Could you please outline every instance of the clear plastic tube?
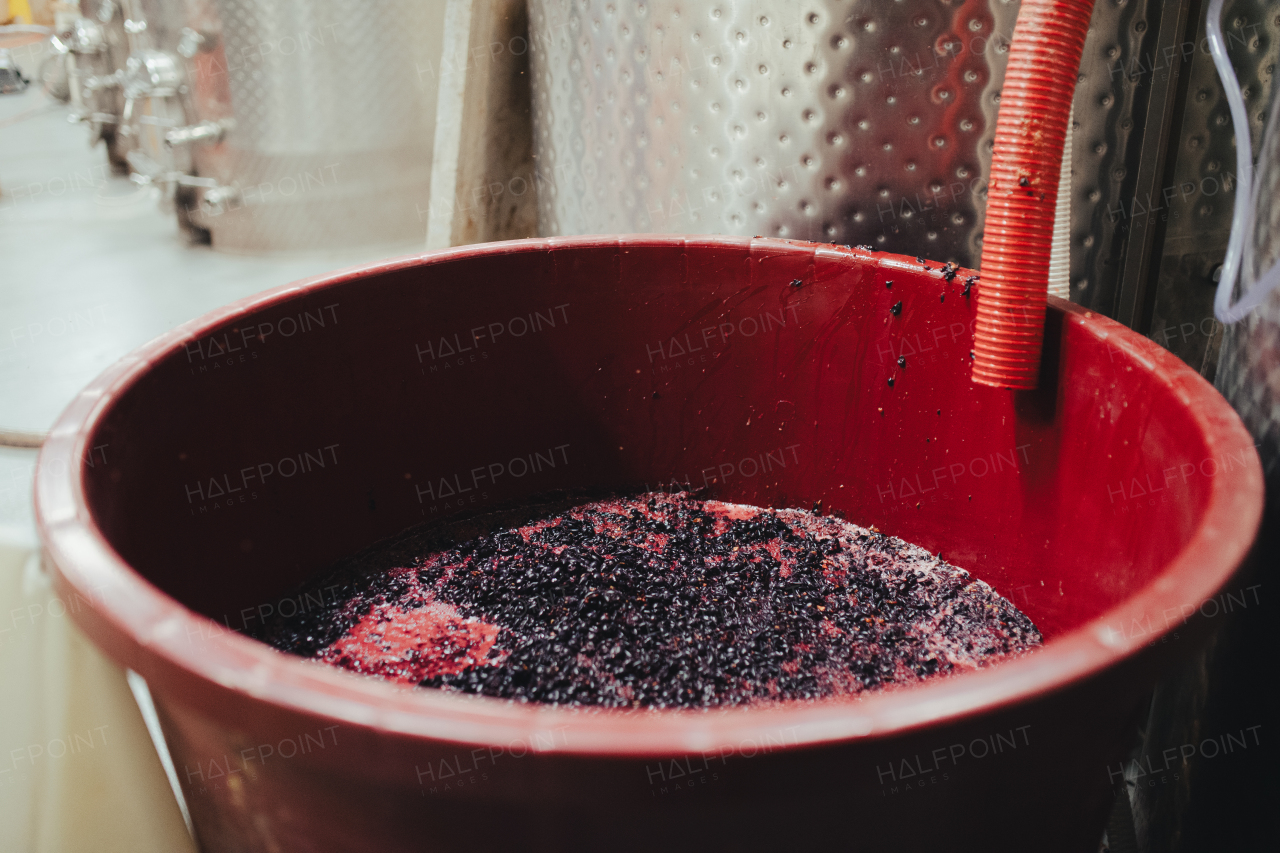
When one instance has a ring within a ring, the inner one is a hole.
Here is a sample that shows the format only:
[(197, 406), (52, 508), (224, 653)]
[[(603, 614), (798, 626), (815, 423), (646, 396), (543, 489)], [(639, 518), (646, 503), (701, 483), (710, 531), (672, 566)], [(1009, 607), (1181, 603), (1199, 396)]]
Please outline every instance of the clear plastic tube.
[(1245, 249), (1246, 240), (1251, 236), (1256, 199), (1253, 178), (1252, 144), (1247, 112), (1239, 84), (1227, 53), (1221, 25), (1224, 0), (1211, 0), (1207, 20), (1207, 30), (1210, 52), (1227, 97), (1236, 136), (1237, 166), (1237, 186), (1230, 237), (1214, 304), (1215, 315), (1221, 323), (1230, 324), (1240, 321), (1262, 302), (1280, 283), (1280, 260), (1252, 285), (1236, 304), (1230, 302), (1245, 259), (1253, 254)]

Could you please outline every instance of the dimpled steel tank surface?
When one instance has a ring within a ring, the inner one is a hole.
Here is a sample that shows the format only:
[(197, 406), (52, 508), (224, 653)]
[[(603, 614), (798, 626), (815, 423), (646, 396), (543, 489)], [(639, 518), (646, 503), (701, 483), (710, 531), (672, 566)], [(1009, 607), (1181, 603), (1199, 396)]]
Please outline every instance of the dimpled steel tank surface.
[[(177, 328), (106, 371), (67, 408), (43, 448), (35, 492), (41, 533), (61, 594), (86, 602), (70, 615), (101, 648), (147, 680), (201, 846), (205, 851), (622, 850), (1095, 850), (1115, 793), (1106, 770), (1125, 758), (1150, 689), (1165, 663), (1194, 653), (1213, 626), (1196, 607), (1226, 588), (1246, 558), (1260, 518), (1263, 480), (1252, 441), (1221, 396), (1174, 357), (1112, 321), (1051, 298), (1038, 390), (1013, 392), (970, 381), (975, 297), (983, 286), (971, 271), (862, 249), (746, 238), (600, 237), (489, 244), (371, 265), (264, 293)], [(1043, 634), (1042, 646), (977, 669), (872, 693), (691, 709), (574, 707), (428, 689), (353, 674), (282, 652), (250, 637), (271, 620), (327, 607), (342, 590), (297, 591), (309, 577), (417, 525), (479, 528), (482, 517), (553, 494), (630, 495), (687, 488), (704, 500), (775, 508), (813, 507), (918, 546), (999, 592)]]

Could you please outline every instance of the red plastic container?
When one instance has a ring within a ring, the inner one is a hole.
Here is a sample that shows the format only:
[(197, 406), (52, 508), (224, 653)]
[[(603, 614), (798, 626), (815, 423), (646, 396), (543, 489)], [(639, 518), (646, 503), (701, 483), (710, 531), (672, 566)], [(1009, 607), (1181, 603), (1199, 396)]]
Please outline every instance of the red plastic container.
[[(345, 271), (254, 297), (180, 327), (112, 367), (71, 404), (45, 444), (37, 489), (38, 520), (63, 593), (85, 599), (73, 616), (100, 646), (148, 680), (205, 851), (318, 851), (650, 849), (1095, 850), (1143, 701), (1163, 661), (1190, 653), (1213, 622), (1205, 603), (1225, 594), (1257, 531), (1264, 490), (1253, 443), (1223, 399), (1177, 359), (1113, 322), (1051, 299), (1039, 390), (1013, 393), (969, 382), (974, 307), (964, 282), (908, 258), (772, 240), (630, 237), (515, 242), (462, 249)], [(401, 689), (289, 657), (235, 633), (275, 610), (315, 606), (283, 596), (308, 574), (410, 525), (566, 487), (673, 484), (709, 485), (717, 498), (775, 506), (822, 505), (936, 551), (994, 585), (1036, 621), (1048, 641), (1036, 654), (972, 674), (866, 698), (721, 712), (584, 712)]]

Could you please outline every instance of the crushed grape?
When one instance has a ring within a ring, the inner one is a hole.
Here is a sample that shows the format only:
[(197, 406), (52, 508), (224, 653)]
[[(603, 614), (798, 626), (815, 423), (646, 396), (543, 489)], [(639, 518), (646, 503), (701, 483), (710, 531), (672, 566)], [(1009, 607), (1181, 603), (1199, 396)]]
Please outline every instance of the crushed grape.
[[(596, 501), (473, 535), (406, 560), (404, 546), (393, 556), (343, 570), (337, 603), (276, 620), (261, 637), (277, 647), (348, 670), (424, 687), (531, 702), (618, 707), (688, 708), (848, 696), (968, 670), (1030, 650), (1042, 641), (1033, 623), (991, 587), (919, 547), (831, 516), (797, 509), (767, 509), (698, 499), (687, 493), (655, 493)], [(332, 572), (313, 581), (311, 588), (336, 582)]]

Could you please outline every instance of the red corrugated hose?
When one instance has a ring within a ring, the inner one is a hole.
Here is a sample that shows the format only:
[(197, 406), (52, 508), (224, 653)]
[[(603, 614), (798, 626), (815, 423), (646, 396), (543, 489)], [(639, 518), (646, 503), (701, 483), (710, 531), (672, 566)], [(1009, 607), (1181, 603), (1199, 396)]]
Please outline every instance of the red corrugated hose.
[(1041, 354), (1049, 268), (1063, 147), (1083, 49), (1094, 0), (1023, 0), (1013, 37), (997, 123), (981, 263), (981, 282), (978, 292), (973, 382), (1001, 388), (1031, 389), (1037, 386)]

